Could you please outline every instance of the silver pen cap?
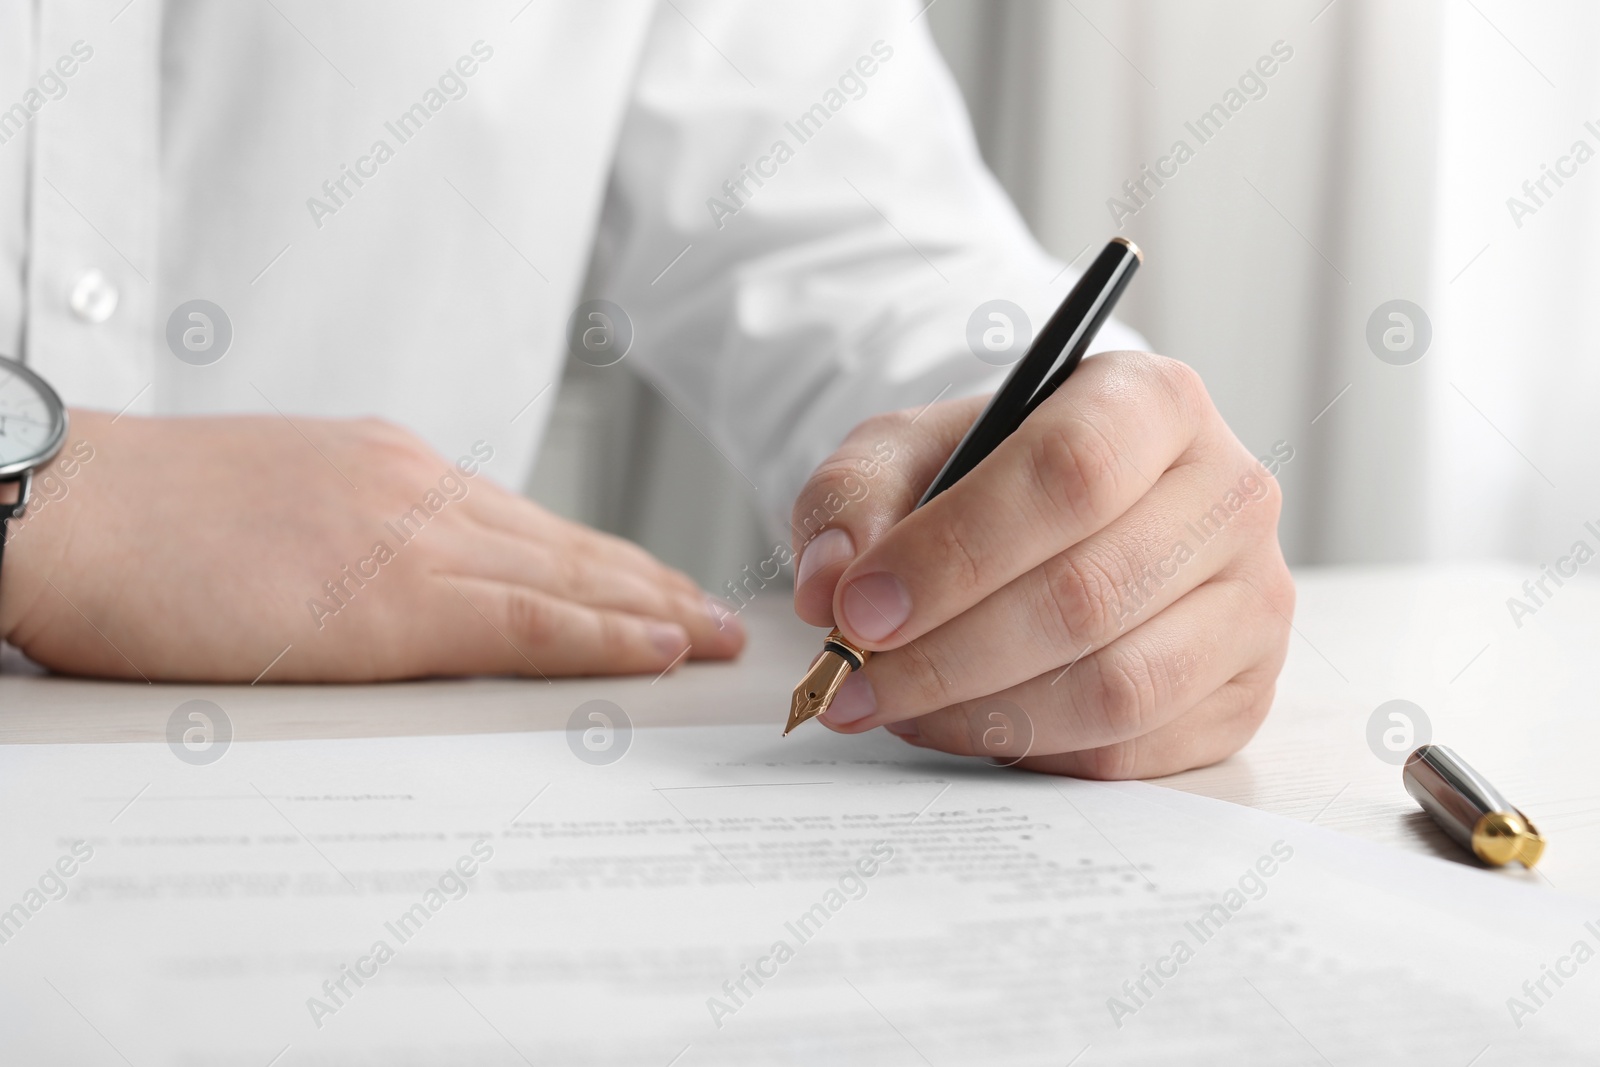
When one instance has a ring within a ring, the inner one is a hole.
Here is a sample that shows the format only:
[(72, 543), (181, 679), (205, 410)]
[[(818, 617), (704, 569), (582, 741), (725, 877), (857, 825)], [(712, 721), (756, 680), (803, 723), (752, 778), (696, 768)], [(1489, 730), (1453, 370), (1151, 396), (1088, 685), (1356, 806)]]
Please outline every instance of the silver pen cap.
[(1409, 756), (1402, 771), (1405, 789), (1448, 835), (1487, 864), (1500, 867), (1516, 860), (1531, 869), (1541, 858), (1545, 842), (1533, 824), (1485, 779), (1449, 748), (1433, 744), (1420, 746)]

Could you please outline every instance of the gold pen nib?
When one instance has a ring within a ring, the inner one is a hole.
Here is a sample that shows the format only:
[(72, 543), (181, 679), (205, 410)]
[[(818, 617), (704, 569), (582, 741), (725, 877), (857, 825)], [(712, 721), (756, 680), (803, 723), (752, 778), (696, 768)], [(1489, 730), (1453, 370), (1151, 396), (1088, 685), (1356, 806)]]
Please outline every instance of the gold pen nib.
[(827, 649), (817, 656), (805, 677), (793, 692), (789, 716), (784, 732), (785, 736), (801, 724), (825, 711), (850, 671), (850, 667), (844, 656)]
[(798, 726), (826, 711), (846, 678), (854, 670), (864, 664), (871, 653), (857, 649), (845, 642), (839, 630), (835, 629), (828, 635), (822, 652), (816, 657), (803, 680), (793, 691), (790, 714), (783, 733), (785, 737)]

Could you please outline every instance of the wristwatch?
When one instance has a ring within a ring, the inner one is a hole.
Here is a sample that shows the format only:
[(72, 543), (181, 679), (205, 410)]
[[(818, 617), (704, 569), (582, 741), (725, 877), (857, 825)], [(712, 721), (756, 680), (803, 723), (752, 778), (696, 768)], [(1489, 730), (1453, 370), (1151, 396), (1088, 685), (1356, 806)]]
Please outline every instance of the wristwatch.
[(0, 563), (8, 534), (6, 523), (24, 514), (30, 497), (33, 472), (55, 458), (65, 442), (68, 430), (68, 416), (58, 394), (38, 375), (20, 362), (0, 355), (0, 487), (11, 482), (19, 485), (16, 501), (0, 504)]

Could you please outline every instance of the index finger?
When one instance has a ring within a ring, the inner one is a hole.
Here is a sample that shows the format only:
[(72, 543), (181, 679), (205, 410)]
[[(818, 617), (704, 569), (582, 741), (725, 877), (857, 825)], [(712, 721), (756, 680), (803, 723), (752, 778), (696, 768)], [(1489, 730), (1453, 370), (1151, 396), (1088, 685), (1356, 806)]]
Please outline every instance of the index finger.
[(834, 454), (817, 468), (797, 497), (791, 522), (796, 559), (795, 610), (803, 620), (817, 626), (833, 626), (834, 591), (840, 575), (857, 554), (873, 545), (911, 510), (985, 402), (985, 397), (971, 397), (914, 410), (891, 413), (866, 420), (850, 433)]
[(1179, 362), (1145, 354), (1117, 353), (1091, 358), (1013, 434), (958, 483), (904, 519), (845, 569), (835, 591), (834, 616), (847, 638), (871, 651), (898, 647), (957, 616), (1003, 586), (1110, 523), (1147, 492), (1162, 473), (1187, 456), (1204, 424), (1208, 401), (1196, 373)]

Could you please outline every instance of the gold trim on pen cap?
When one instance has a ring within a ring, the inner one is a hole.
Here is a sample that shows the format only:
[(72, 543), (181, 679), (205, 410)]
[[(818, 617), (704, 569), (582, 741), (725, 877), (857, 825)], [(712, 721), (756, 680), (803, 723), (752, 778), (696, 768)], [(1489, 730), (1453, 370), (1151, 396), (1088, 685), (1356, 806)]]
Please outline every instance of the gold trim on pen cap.
[(1142, 251), (1135, 243), (1128, 239), (1120, 236), (1111, 238), (1113, 243), (1119, 243), (1129, 248), (1133, 253), (1138, 261), (1142, 264), (1143, 260), (1143, 255)]
[(1531, 869), (1541, 858), (1546, 843), (1532, 823), (1517, 809), (1510, 812), (1493, 811), (1484, 814), (1478, 819), (1471, 836), (1472, 850), (1483, 862), (1496, 866), (1504, 866), (1512, 862), (1519, 862)]
[(1496, 867), (1517, 862), (1531, 869), (1542, 857), (1546, 842), (1535, 826), (1487, 780), (1447, 746), (1428, 743), (1411, 752), (1402, 769), (1403, 786), (1446, 834), (1484, 863)]

